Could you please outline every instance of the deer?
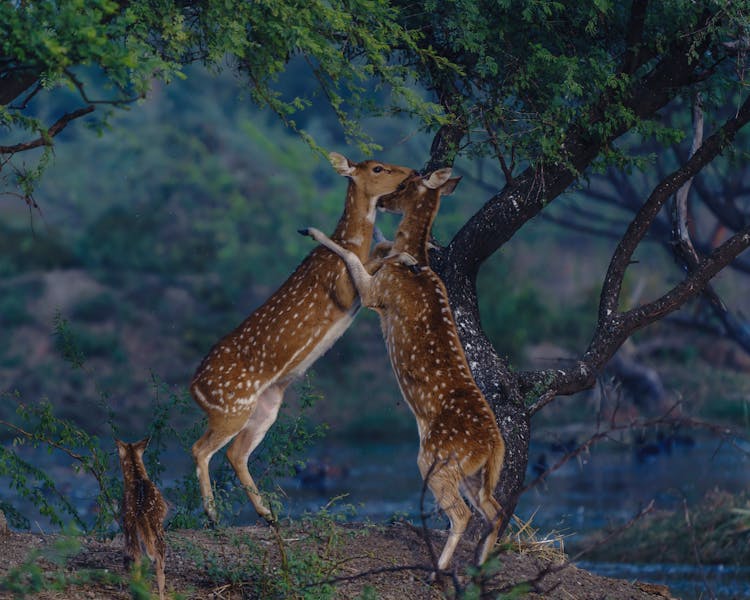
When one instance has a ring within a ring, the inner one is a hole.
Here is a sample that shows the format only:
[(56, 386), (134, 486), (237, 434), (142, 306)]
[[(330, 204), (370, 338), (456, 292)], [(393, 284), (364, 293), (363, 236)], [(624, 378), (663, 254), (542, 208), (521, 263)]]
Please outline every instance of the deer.
[(392, 243), (378, 244), (366, 265), (356, 255), (313, 228), (299, 230), (341, 257), (345, 262), (363, 305), (378, 312), (388, 354), (403, 397), (416, 418), (420, 442), (417, 462), (421, 475), (450, 522), (449, 534), (437, 563), (438, 573), (446, 570), (471, 517), (471, 511), (463, 498), (464, 494), (487, 522), (477, 562), (481, 565), (495, 545), (503, 511), (494, 494), (505, 459), (505, 444), (489, 404), (474, 380), (461, 345), (443, 282), (429, 266), (428, 251), (430, 231), (439, 207), (441, 195), (451, 194), (460, 178), (451, 178), (451, 168), (445, 168), (424, 176), (415, 174), (398, 190), (377, 202), (378, 209), (404, 213)]
[(122, 516), (125, 545), (124, 565), (127, 572), (134, 564), (140, 562), (144, 550), (151, 561), (155, 562), (155, 569), (160, 600), (164, 600), (165, 588), (165, 564), (166, 546), (163, 523), (167, 513), (167, 505), (156, 485), (149, 478), (143, 460), (143, 454), (148, 444), (148, 438), (134, 443), (127, 443), (115, 439), (123, 476), (124, 488), (122, 506)]
[[(190, 384), (190, 394), (207, 416), (207, 429), (192, 447), (204, 508), (212, 524), (217, 524), (217, 513), (209, 473), (209, 461), (216, 452), (234, 439), (227, 451), (227, 457), (256, 512), (271, 524), (275, 523), (274, 515), (264, 502), (248, 469), (248, 459), (276, 419), (287, 386), (299, 377), (343, 335), (360, 308), (360, 302), (344, 263), (333, 253), (321, 246), (311, 251), (286, 281), (258, 308), (238, 326), (219, 340), (210, 350), (197, 369)], [(378, 198), (395, 190), (414, 170), (370, 159), (356, 164), (341, 154), (331, 152), (328, 158), (338, 174), (348, 179), (345, 207), (331, 238), (363, 260), (369, 255)]]

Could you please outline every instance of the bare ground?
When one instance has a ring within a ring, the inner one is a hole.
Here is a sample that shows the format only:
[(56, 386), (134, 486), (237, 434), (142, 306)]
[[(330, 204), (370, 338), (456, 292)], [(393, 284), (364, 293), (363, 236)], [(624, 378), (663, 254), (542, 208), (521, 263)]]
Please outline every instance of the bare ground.
[[(438, 584), (429, 584), (429, 552), (420, 529), (405, 523), (378, 526), (358, 524), (297, 522), (282, 526), (278, 535), (268, 526), (256, 526), (210, 530), (180, 530), (167, 532), (169, 546), (166, 571), (168, 598), (228, 600), (232, 599), (301, 597), (288, 591), (293, 589), (311, 598), (355, 599), (367, 591), (367, 598), (394, 600), (451, 598), (472, 582), (461, 565), (470, 565), (474, 546), (470, 541), (462, 541), (454, 561), (459, 567), (455, 578), (446, 577)], [(652, 600), (671, 597), (666, 587), (596, 576), (565, 562), (561, 553), (532, 547), (520, 548), (508, 541), (500, 551), (495, 574), (486, 578), (483, 598), (512, 597), (558, 599)], [(44, 590), (24, 597), (44, 599), (132, 599), (122, 561), (122, 537), (104, 541), (84, 538), (79, 549), (63, 561), (54, 558), (61, 540), (58, 536), (10, 532), (0, 537), (0, 582), (16, 567), (33, 557), (32, 564), (38, 565), (48, 583), (64, 574), (68, 582), (77, 578), (83, 580), (60, 591)], [(430, 536), (438, 553), (446, 532), (432, 531)], [(0, 587), (0, 599), (20, 597)], [(280, 548), (285, 554), (286, 568), (282, 567)]]

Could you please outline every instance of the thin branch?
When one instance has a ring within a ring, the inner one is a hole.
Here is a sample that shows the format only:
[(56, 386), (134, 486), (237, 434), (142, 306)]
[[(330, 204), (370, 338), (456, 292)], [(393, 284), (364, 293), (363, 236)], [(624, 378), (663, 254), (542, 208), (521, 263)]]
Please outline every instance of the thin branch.
[(103, 478), (104, 473), (97, 470), (88, 464), (87, 457), (76, 452), (56, 441), (47, 437), (41, 439), (37, 437), (32, 433), (14, 424), (0, 419), (0, 424), (5, 426), (30, 440), (42, 442), (53, 448), (61, 451), (84, 466), (89, 473), (95, 478), (103, 495), (106, 496), (109, 502), (114, 501), (109, 492), (109, 488)]
[(679, 308), (688, 300), (701, 293), (709, 280), (730, 263), (740, 253), (750, 247), (750, 226), (736, 234), (699, 263), (685, 279), (661, 297), (656, 300), (622, 314), (622, 325), (630, 333), (658, 320)]
[(423, 565), (405, 565), (403, 566), (398, 566), (382, 567), (360, 572), (350, 575), (345, 575), (333, 577), (323, 580), (304, 585), (301, 589), (309, 589), (329, 585), (359, 580), (378, 575), (390, 573), (396, 573), (412, 571), (429, 573), (433, 572), (433, 568)]
[[(73, 459), (85, 464), (86, 457), (73, 451), (59, 443), (49, 439), (42, 440), (43, 441), (50, 446), (63, 452)], [(31, 440), (39, 439), (35, 437), (35, 435), (14, 424), (0, 419), (0, 424), (5, 426), (19, 434)]]
[(589, 225), (575, 221), (575, 220), (557, 216), (544, 212), (539, 216), (544, 220), (558, 225), (567, 230), (571, 230), (599, 237), (610, 239), (620, 239), (619, 231), (612, 229), (606, 229)]
[(660, 182), (638, 212), (625, 233), (612, 258), (602, 289), (599, 313), (599, 321), (603, 324), (617, 313), (622, 283), (626, 268), (630, 263), (632, 255), (667, 199), (724, 150), (733, 140), (736, 134), (750, 119), (750, 98), (745, 101), (736, 117), (731, 118), (716, 132), (703, 143), (686, 163)]
[(27, 95), (21, 103), (20, 105), (13, 105), (8, 108), (15, 110), (23, 110), (27, 108), (28, 104), (40, 90), (44, 89), (42, 85), (39, 81)]
[(64, 73), (70, 80), (77, 89), (83, 101), (90, 105), (97, 104), (104, 104), (116, 106), (131, 104), (143, 98), (143, 95), (137, 95), (126, 98), (115, 99), (97, 100), (90, 99), (87, 94), (84, 85), (70, 69), (65, 69)]
[(51, 146), (53, 137), (60, 133), (72, 120), (79, 118), (94, 111), (94, 106), (88, 106), (69, 113), (67, 113), (59, 118), (51, 127), (38, 138), (30, 142), (17, 144), (12, 146), (0, 146), (0, 154), (12, 154), (43, 146)]
[(569, 562), (574, 562), (578, 560), (583, 556), (599, 547), (607, 544), (613, 538), (620, 535), (649, 513), (653, 511), (656, 502), (652, 499), (648, 504), (635, 515), (625, 523), (605, 536), (605, 537), (597, 541), (593, 544), (583, 549), (571, 558)]
[[(677, 259), (682, 263), (689, 262), (697, 262), (697, 253), (690, 238), (689, 227), (689, 214), (688, 201), (689, 193), (694, 178), (692, 176), (675, 194), (672, 210), (674, 249)], [(693, 137), (689, 157), (692, 158), (703, 143), (704, 120), (702, 106), (702, 99), (700, 94), (696, 94), (693, 103), (692, 113), (693, 117)]]
[(488, 139), (493, 148), (496, 157), (499, 162), (506, 181), (506, 185), (512, 184), (514, 179), (513, 176), (513, 171), (515, 167), (515, 162), (513, 158), (510, 165), (508, 165), (501, 149), (495, 132), (486, 114), (482, 110), (482, 118), (485, 129), (488, 135)]

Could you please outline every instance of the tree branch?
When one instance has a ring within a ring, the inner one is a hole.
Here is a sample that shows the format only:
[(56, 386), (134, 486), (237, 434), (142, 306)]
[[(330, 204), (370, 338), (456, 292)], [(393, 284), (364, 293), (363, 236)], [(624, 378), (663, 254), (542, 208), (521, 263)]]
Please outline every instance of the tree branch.
[(733, 140), (738, 130), (750, 120), (750, 98), (743, 103), (736, 117), (730, 118), (719, 130), (706, 140), (690, 159), (680, 168), (662, 181), (655, 189), (636, 215), (625, 233), (612, 258), (608, 272), (605, 278), (600, 303), (599, 318), (600, 322), (606, 321), (610, 315), (614, 315), (617, 311), (624, 274), (634, 252), (667, 199), (724, 150)]
[(573, 369), (526, 372), (518, 375), (522, 394), (543, 392), (544, 401), (548, 402), (556, 395), (567, 395), (589, 388), (595, 383), (596, 376), (624, 341), (637, 330), (666, 316), (700, 293), (711, 278), (750, 246), (750, 226), (739, 232), (699, 262), (686, 278), (657, 300), (624, 313), (618, 311), (623, 278), (633, 254), (667, 199), (724, 150), (733, 140), (736, 134), (750, 119), (750, 97), (742, 106), (735, 117), (729, 119), (718, 131), (708, 138), (688, 161), (658, 184), (632, 221), (613, 254), (601, 293), (598, 322), (591, 342), (583, 357)]
[(658, 299), (650, 303), (631, 310), (622, 315), (622, 325), (630, 333), (662, 318), (675, 310), (702, 291), (708, 281), (731, 262), (738, 255), (750, 246), (750, 226), (733, 236), (708, 256), (700, 261), (690, 275), (671, 290)]
[(30, 87), (37, 81), (39, 73), (35, 70), (25, 68), (23, 70), (9, 74), (5, 73), (0, 79), (0, 105), (5, 106), (14, 100)]
[(51, 139), (62, 131), (71, 121), (81, 117), (94, 111), (94, 106), (88, 106), (66, 114), (61, 117), (45, 132), (38, 138), (30, 142), (22, 143), (10, 146), (0, 146), (0, 154), (11, 154), (43, 146), (52, 146)]
[(632, 4), (630, 18), (627, 30), (626, 49), (621, 72), (625, 74), (632, 75), (637, 70), (639, 63), (640, 46), (642, 42), (648, 4), (648, 0), (634, 0)]
[(430, 151), (430, 158), (424, 169), (425, 174), (431, 172), (442, 167), (452, 166), (459, 149), (461, 141), (466, 134), (466, 128), (464, 123), (451, 123), (440, 127), (433, 139)]

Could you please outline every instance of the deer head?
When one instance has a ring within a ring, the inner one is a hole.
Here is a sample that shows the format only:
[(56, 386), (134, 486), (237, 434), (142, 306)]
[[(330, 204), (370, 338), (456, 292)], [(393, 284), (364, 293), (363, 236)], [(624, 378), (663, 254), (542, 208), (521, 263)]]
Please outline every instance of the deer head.
[(441, 196), (451, 195), (461, 178), (451, 178), (451, 168), (443, 168), (426, 175), (412, 174), (392, 193), (381, 196), (377, 201), (376, 206), (379, 210), (404, 214), (403, 218), (397, 230), (392, 247), (392, 253), (404, 252), (413, 256), (418, 264), (428, 265), (428, 244), (433, 223), (439, 209)]

